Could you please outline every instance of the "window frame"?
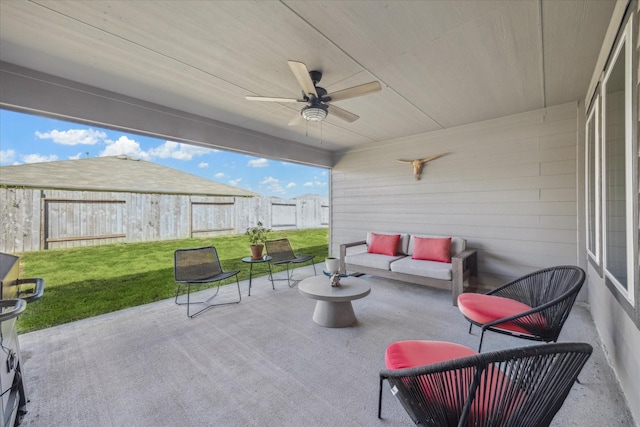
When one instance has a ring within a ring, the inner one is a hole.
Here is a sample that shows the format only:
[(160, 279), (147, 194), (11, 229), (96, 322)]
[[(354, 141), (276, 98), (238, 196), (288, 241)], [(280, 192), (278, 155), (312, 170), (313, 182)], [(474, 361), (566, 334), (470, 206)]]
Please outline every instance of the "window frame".
[[(601, 233), (602, 225), (602, 213), (601, 209), (602, 193), (602, 178), (601, 171), (602, 151), (601, 123), (600, 106), (601, 98), (599, 92), (596, 92), (587, 116), (585, 126), (585, 198), (586, 228), (586, 246), (588, 258), (601, 277), (602, 275), (602, 237)], [(593, 195), (593, 203), (595, 204), (593, 216), (591, 214), (591, 191), (592, 185), (594, 186)], [(589, 142), (589, 137), (590, 133), (589, 128), (591, 123), (593, 123), (594, 129), (593, 136), (594, 140)], [(591, 248), (591, 228), (592, 224), (594, 228), (594, 243)], [(593, 143), (593, 150), (589, 149)], [(593, 171), (591, 171), (591, 164), (593, 164)], [(591, 159), (591, 155), (596, 158)]]
[[(633, 176), (635, 171), (634, 164), (633, 118), (633, 43), (632, 22), (633, 16), (630, 16), (620, 34), (604, 72), (601, 91), (601, 187), (599, 195), (600, 200), (602, 225), (601, 231), (602, 243), (601, 260), (605, 279), (633, 306), (635, 302), (635, 298), (637, 283), (637, 271), (635, 259), (635, 232), (634, 209), (633, 202), (638, 198), (634, 194), (635, 184)], [(619, 58), (623, 58), (625, 74), (624, 89), (624, 137), (625, 145), (624, 150), (625, 160), (625, 224), (627, 232), (625, 242), (626, 250), (627, 287), (623, 286), (609, 269), (607, 264), (607, 205), (606, 201), (608, 196), (607, 179), (607, 158), (606, 154), (607, 144), (607, 88), (608, 80)]]

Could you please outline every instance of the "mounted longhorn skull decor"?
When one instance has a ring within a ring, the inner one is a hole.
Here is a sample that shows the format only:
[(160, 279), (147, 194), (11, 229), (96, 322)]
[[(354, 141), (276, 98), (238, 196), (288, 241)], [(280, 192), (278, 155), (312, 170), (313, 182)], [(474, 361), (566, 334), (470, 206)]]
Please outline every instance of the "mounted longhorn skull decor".
[(412, 164), (413, 168), (414, 176), (416, 181), (420, 180), (421, 175), (422, 171), (423, 165), (428, 162), (444, 155), (445, 154), (439, 154), (434, 156), (422, 159), (408, 160), (402, 160), (398, 159), (397, 161), (403, 163), (407, 163)]

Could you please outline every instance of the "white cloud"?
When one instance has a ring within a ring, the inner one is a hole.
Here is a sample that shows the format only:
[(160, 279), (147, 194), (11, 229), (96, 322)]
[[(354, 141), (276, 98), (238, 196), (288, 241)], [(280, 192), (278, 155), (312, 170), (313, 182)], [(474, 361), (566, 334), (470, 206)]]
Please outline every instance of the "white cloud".
[(14, 162), (16, 157), (16, 155), (15, 150), (11, 149), (7, 150), (0, 150), (0, 164), (9, 164)]
[(313, 185), (313, 183), (311, 182), (306, 182), (302, 185), (305, 187), (312, 187)]
[(266, 177), (259, 183), (262, 185), (270, 185), (279, 183), (279, 180), (273, 177), (269, 176), (267, 177)]
[(67, 157), (70, 159), (68, 160), (77, 160), (83, 158), (84, 154), (85, 153), (79, 152), (75, 155)]
[(233, 186), (239, 186), (239, 185), (242, 180), (242, 178), (236, 178), (238, 179), (230, 180), (229, 179), (229, 184)]
[(192, 160), (194, 156), (200, 156), (208, 153), (212, 150), (205, 148), (181, 143), (173, 141), (165, 141), (165, 143), (155, 148), (150, 149), (148, 153), (150, 157), (167, 158), (171, 158), (179, 160)]
[(55, 155), (44, 156), (39, 154), (28, 154), (30, 155), (25, 155), (21, 157), (25, 164), (26, 163), (31, 163), (48, 162), (57, 161), (58, 157)]
[(121, 155), (125, 155), (145, 160), (149, 160), (149, 155), (141, 149), (140, 144), (136, 141), (129, 138), (123, 135), (117, 140), (106, 140), (107, 147), (99, 154), (99, 157)]
[(271, 192), (273, 194), (284, 194), (287, 192), (283, 188), (278, 179), (270, 176), (268, 176), (258, 183), (262, 186), (266, 186), (267, 191)]
[(209, 164), (205, 162), (201, 162), (198, 164), (198, 168), (206, 168), (210, 165)]
[(260, 159), (254, 159), (249, 161), (247, 165), (247, 166), (252, 167), (258, 168), (265, 167), (269, 166), (268, 161), (269, 160), (262, 158), (258, 158)]
[(222, 172), (219, 172), (214, 175), (214, 178), (221, 179), (226, 177), (226, 174)]
[(287, 188), (292, 188), (296, 186), (296, 183), (292, 182), (291, 182), (287, 184), (286, 187)]
[(94, 145), (107, 138), (107, 134), (102, 131), (98, 131), (90, 128), (88, 129), (71, 129), (64, 131), (56, 130), (52, 130), (48, 132), (42, 132), (36, 131), (35, 134), (39, 139), (50, 139), (55, 143), (63, 145)]

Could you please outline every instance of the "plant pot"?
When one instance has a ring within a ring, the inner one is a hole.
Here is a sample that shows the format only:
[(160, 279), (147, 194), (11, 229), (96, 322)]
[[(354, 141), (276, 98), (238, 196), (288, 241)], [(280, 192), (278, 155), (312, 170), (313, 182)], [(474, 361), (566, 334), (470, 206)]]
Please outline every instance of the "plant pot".
[(253, 260), (257, 260), (262, 258), (263, 256), (262, 254), (264, 245), (262, 244), (253, 244), (255, 245), (251, 245), (251, 257)]
[(340, 267), (340, 259), (338, 258), (333, 257), (329, 257), (325, 259), (326, 271), (331, 274), (332, 273), (336, 273), (339, 271)]

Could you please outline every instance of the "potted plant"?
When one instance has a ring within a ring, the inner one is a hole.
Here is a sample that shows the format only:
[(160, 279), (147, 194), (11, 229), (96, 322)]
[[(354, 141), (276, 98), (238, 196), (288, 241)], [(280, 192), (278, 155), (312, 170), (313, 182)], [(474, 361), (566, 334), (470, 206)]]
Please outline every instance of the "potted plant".
[(245, 235), (249, 236), (249, 239), (251, 246), (252, 259), (256, 260), (262, 258), (262, 253), (264, 245), (267, 235), (271, 230), (264, 227), (262, 222), (258, 221), (256, 226), (247, 228)]

